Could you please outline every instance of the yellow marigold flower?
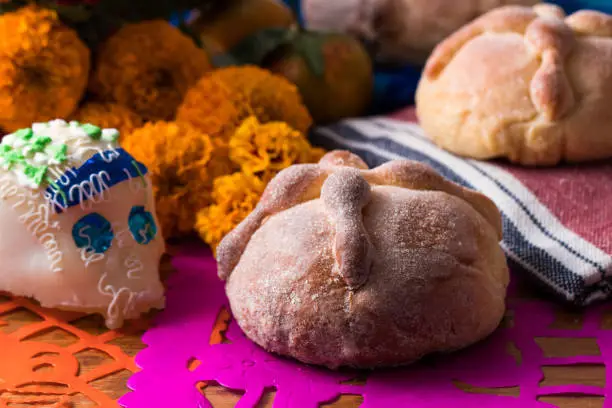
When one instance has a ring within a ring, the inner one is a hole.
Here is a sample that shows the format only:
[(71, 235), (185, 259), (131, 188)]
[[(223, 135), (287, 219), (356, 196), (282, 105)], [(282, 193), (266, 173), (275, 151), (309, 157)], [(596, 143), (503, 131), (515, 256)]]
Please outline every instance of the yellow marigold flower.
[[(268, 71), (254, 66), (242, 66), (218, 69), (204, 76), (187, 94), (177, 113), (177, 119), (188, 122), (210, 134), (220, 134), (227, 137), (249, 116), (256, 116), (261, 123), (280, 121), (285, 122), (298, 131), (306, 133), (312, 123), (311, 116), (303, 104), (297, 88), (284, 78)], [(226, 126), (220, 127), (215, 127), (210, 118), (218, 118), (219, 122)]]
[(232, 90), (221, 82), (215, 79), (215, 71), (207, 75), (196, 84), (187, 94), (184, 100), (177, 110), (177, 120), (187, 122), (213, 137), (218, 137), (226, 139), (231, 135), (240, 122), (240, 118), (245, 115), (240, 111), (244, 103), (237, 104), (233, 99)]
[(83, 105), (72, 115), (72, 119), (85, 123), (91, 123), (103, 128), (113, 128), (119, 130), (120, 134), (124, 136), (130, 133), (144, 124), (143, 119), (128, 108), (114, 103), (110, 103), (88, 102)]
[(116, 102), (129, 108), (147, 120), (171, 120), (189, 88), (196, 83), (201, 76), (212, 67), (207, 54), (195, 44), (193, 40), (165, 21), (157, 20), (125, 25), (101, 46), (91, 83), (91, 89), (100, 99)]
[(227, 147), (212, 141), (210, 137), (187, 123), (158, 121), (149, 123), (123, 138), (121, 145), (138, 160), (147, 166), (152, 179), (157, 211), (164, 237), (169, 238), (187, 235), (193, 231), (196, 213), (211, 203), (211, 193), (213, 180), (217, 177), (230, 173), (233, 169), (227, 157)]
[(214, 182), (212, 194), (213, 204), (201, 210), (197, 215), (196, 230), (201, 237), (214, 251), (224, 236), (239, 224), (254, 209), (263, 193), (265, 186), (262, 180), (241, 172), (217, 178)]
[(310, 162), (312, 158), (312, 148), (305, 136), (301, 133), (291, 128), (288, 124), (281, 122), (260, 123), (256, 117), (252, 116), (246, 119), (231, 138), (229, 143), (231, 160), (241, 167), (242, 171), (250, 175), (258, 175), (266, 181), (279, 171), (293, 164)]
[(29, 126), (34, 122), (48, 121), (60, 117), (67, 117), (74, 111), (86, 88), (90, 65), (90, 53), (87, 47), (79, 38), (76, 32), (62, 24), (55, 12), (31, 5), (13, 12), (9, 12), (0, 16), (0, 127), (9, 132)]

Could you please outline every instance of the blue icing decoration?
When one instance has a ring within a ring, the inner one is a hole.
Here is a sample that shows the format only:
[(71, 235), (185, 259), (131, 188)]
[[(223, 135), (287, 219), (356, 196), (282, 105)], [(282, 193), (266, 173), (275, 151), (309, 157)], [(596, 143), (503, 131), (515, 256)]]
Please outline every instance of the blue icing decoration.
[[(61, 213), (66, 209), (79, 204), (90, 197), (99, 194), (115, 185), (131, 178), (142, 177), (147, 174), (147, 167), (138, 162), (122, 148), (96, 153), (78, 168), (73, 168), (65, 172), (63, 176), (51, 183), (46, 190), (57, 212)], [(79, 187), (83, 192), (78, 193)]]
[(72, 235), (75, 243), (78, 248), (85, 248), (96, 253), (105, 253), (111, 246), (114, 236), (111, 224), (105, 217), (97, 213), (91, 213), (86, 215), (76, 222), (72, 230)]
[(130, 231), (135, 240), (140, 244), (145, 245), (152, 241), (155, 237), (157, 233), (157, 227), (153, 216), (150, 212), (145, 210), (143, 206), (134, 206), (130, 212), (128, 223)]

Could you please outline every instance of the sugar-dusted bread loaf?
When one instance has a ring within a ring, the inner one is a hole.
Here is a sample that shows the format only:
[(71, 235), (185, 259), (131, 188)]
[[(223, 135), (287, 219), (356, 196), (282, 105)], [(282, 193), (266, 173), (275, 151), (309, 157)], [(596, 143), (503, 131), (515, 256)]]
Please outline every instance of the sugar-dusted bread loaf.
[(4, 137), (0, 146), (0, 290), (36, 299), (42, 306), (81, 312), (102, 314), (109, 328), (119, 328), (126, 319), (135, 318), (152, 308), (159, 308), (164, 306), (164, 289), (159, 277), (159, 262), (165, 247), (157, 222), (150, 177), (145, 166), (137, 162), (117, 144), (118, 132), (112, 129), (101, 129), (92, 125), (56, 120), (48, 123), (39, 123)]
[(612, 16), (593, 11), (580, 11), (566, 17), (561, 9), (555, 6), (544, 4), (533, 7), (505, 7), (494, 10), (457, 31), (438, 46), (428, 61), (417, 91), (417, 113), (423, 129), (439, 146), (460, 155), (481, 159), (502, 157), (526, 165), (553, 165), (562, 161), (581, 162), (612, 157)]
[(435, 46), (446, 37), (476, 17), (497, 7), (511, 4), (529, 6), (536, 4), (539, 0), (403, 0), (301, 0), (306, 27), (317, 30), (346, 32), (356, 36), (371, 45), (378, 60), (384, 62), (423, 64)]
[(447, 181), (426, 165), (410, 161), (393, 161), (371, 170), (357, 157), (346, 152), (336, 151), (327, 154), (318, 165), (295, 165), (283, 171), (271, 181), (255, 211), (221, 242), (217, 250), (220, 277), (227, 280), (226, 289), (233, 315), (248, 337), (269, 351), (293, 357), (304, 362), (335, 368), (341, 366), (366, 367), (393, 366), (412, 362), (429, 353), (456, 350), (480, 340), (496, 328), (504, 313), (508, 271), (504, 255), (500, 248), (501, 220), (496, 206), (485, 196)]

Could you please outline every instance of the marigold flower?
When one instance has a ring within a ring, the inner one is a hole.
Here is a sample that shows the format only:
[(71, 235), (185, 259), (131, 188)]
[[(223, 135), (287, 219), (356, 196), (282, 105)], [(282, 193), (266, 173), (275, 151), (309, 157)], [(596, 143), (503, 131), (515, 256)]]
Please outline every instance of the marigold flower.
[[(183, 102), (177, 112), (177, 119), (191, 123), (207, 133), (229, 137), (238, 126), (249, 116), (256, 116), (260, 122), (281, 121), (287, 123), (295, 129), (305, 134), (313, 122), (308, 111), (302, 103), (301, 97), (296, 87), (284, 78), (268, 71), (254, 66), (241, 66), (218, 69), (206, 75), (193, 87), (187, 93)], [(219, 127), (209, 118), (216, 118), (225, 126)]]
[(103, 128), (113, 128), (119, 130), (120, 134), (124, 136), (132, 132), (136, 129), (142, 126), (144, 122), (142, 118), (128, 108), (114, 103), (110, 103), (88, 102), (81, 106), (72, 116), (72, 120), (76, 120), (85, 123), (91, 123)]
[(149, 123), (123, 138), (122, 146), (138, 160), (147, 166), (152, 179), (157, 211), (164, 237), (169, 238), (187, 235), (193, 231), (197, 211), (211, 204), (211, 192), (214, 178), (234, 171), (227, 157), (227, 147), (212, 141), (210, 137), (187, 123), (158, 121)]
[(103, 100), (116, 102), (129, 108), (147, 120), (171, 120), (189, 88), (196, 83), (201, 76), (211, 68), (210, 61), (204, 50), (197, 47), (193, 40), (165, 21), (157, 20), (125, 25), (101, 46), (90, 87), (93, 93)]
[(217, 178), (214, 182), (212, 194), (213, 204), (203, 209), (198, 212), (195, 229), (201, 237), (214, 251), (224, 236), (239, 224), (243, 219), (247, 217), (257, 204), (265, 188), (265, 183), (256, 177), (240, 172)]
[(231, 138), (229, 144), (231, 160), (242, 168), (243, 172), (250, 175), (257, 175), (267, 181), (279, 171), (293, 164), (310, 162), (313, 157), (312, 148), (305, 136), (301, 133), (291, 128), (288, 124), (281, 122), (260, 123), (256, 117), (252, 116), (246, 119)]
[(229, 158), (240, 167), (242, 171), (215, 179), (212, 194), (212, 204), (198, 212), (195, 229), (204, 241), (209, 244), (214, 251), (224, 236), (234, 228), (255, 208), (268, 182), (280, 171), (294, 164), (318, 161), (324, 153), (323, 149), (311, 147), (304, 134), (292, 129), (288, 124), (281, 122), (260, 123), (254, 115), (244, 121), (234, 133), (229, 142)]
[(29, 126), (34, 122), (48, 121), (60, 117), (67, 117), (74, 111), (86, 88), (90, 65), (90, 52), (75, 31), (62, 24), (54, 11), (31, 5), (0, 15), (0, 127), (9, 132)]

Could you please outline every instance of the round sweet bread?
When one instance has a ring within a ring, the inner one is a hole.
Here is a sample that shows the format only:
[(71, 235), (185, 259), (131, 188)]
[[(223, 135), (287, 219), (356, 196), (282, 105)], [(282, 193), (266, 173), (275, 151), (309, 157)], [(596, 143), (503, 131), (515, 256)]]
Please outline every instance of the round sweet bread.
[(498, 209), (487, 197), (446, 180), (426, 165), (410, 161), (392, 161), (371, 170), (357, 157), (347, 152), (336, 151), (327, 154), (319, 164), (295, 165), (283, 171), (271, 181), (256, 209), (222, 241), (217, 250), (220, 278), (227, 280), (226, 289), (233, 316), (248, 337), (267, 350), (295, 358), (303, 362), (335, 368), (342, 366), (363, 367), (394, 366), (412, 362), (430, 353), (451, 351), (470, 345), (493, 332), (504, 315), (508, 272), (505, 257), (500, 247), (501, 221)]
[(444, 0), (301, 0), (301, 6), (306, 26), (316, 31), (335, 31), (346, 32), (359, 38), (366, 42), (377, 60), (382, 63), (408, 63), (421, 66), (438, 43), (458, 29), (475, 18), (497, 7), (509, 4), (531, 6), (540, 0), (463, 0), (451, 2)]
[(612, 115), (609, 108), (612, 102), (612, 16), (594, 11), (580, 11), (566, 17), (563, 11), (556, 6), (541, 4), (532, 8), (513, 6), (502, 7), (486, 14), (451, 35), (435, 49), (428, 61), (416, 95), (417, 113), (423, 129), (439, 146), (457, 154), (478, 159), (503, 158), (525, 165), (554, 165), (560, 162), (581, 162), (612, 157)]

